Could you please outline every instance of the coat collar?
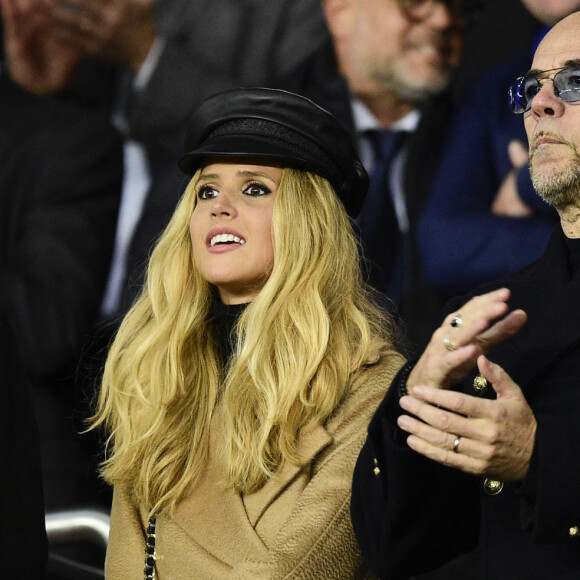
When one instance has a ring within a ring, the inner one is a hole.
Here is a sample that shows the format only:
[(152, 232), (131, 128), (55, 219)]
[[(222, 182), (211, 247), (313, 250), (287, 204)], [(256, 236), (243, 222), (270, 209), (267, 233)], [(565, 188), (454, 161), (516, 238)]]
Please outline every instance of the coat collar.
[(578, 324), (578, 308), (580, 301), (580, 275), (571, 280), (568, 261), (568, 253), (563, 232), (559, 226), (550, 239), (546, 251), (542, 257), (523, 270), (504, 279), (498, 287), (504, 285), (510, 289), (512, 293), (509, 303), (510, 309), (521, 308), (528, 314), (528, 322), (520, 332), (490, 353), (490, 359), (499, 364), (523, 386), (534, 381), (546, 367), (550, 365), (565, 351), (580, 341), (580, 324)]
[[(298, 475), (304, 469), (293, 464), (287, 463), (281, 467), (275, 477), (271, 478), (258, 492), (244, 496), (244, 502), (248, 518), (254, 527), (264, 512)], [(299, 453), (305, 458), (306, 465), (310, 464), (323, 449), (332, 442), (332, 437), (325, 428), (319, 425), (307, 429), (300, 437), (298, 448)]]

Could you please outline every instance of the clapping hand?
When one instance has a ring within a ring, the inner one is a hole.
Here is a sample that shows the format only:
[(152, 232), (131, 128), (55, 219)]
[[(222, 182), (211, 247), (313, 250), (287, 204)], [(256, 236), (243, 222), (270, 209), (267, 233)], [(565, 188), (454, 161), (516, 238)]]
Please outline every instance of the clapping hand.
[[(410, 415), (400, 415), (398, 425), (409, 434), (407, 443), (413, 450), (439, 463), (476, 475), (483, 475), (507, 481), (521, 480), (527, 472), (533, 449), (537, 422), (519, 387), (501, 367), (489, 361), (484, 355), (494, 346), (516, 333), (526, 322), (527, 316), (521, 309), (508, 313), (509, 290), (504, 288), (474, 298), (464, 305), (460, 311), (448, 316), (441, 327), (434, 333), (431, 341), (410, 375), (406, 385), (409, 395), (400, 398), (400, 405)], [(448, 390), (451, 385), (464, 379), (477, 366), (483, 376), (491, 383), (497, 394), (497, 400), (492, 400)]]
[(417, 452), (435, 461), (471, 474), (490, 477), (504, 481), (521, 481), (527, 473), (533, 449), (537, 422), (519, 387), (501, 367), (490, 362), (485, 356), (481, 355), (477, 361), (480, 373), (492, 384), (497, 396), (496, 401), (456, 392), (418, 385), (414, 390), (414, 395), (403, 397), (400, 401), (401, 407), (411, 414), (399, 416), (398, 425), (410, 434), (407, 440), (408, 445)]

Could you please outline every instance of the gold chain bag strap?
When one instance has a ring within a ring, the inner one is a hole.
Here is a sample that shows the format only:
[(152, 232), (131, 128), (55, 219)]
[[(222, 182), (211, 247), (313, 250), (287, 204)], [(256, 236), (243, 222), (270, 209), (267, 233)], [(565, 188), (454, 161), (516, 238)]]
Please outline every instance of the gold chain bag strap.
[(156, 545), (155, 547), (156, 539), (156, 517), (151, 517), (148, 523), (145, 554), (145, 559), (144, 580), (155, 580), (156, 578), (155, 566), (156, 556)]

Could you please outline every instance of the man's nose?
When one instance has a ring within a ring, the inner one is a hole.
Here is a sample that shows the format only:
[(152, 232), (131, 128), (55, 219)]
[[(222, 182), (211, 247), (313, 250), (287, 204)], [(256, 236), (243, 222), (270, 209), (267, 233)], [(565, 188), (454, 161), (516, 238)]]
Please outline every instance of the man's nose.
[(560, 116), (564, 113), (565, 106), (561, 99), (558, 98), (555, 93), (552, 79), (545, 79), (542, 83), (540, 91), (533, 97), (531, 106), (532, 114), (540, 117), (545, 116)]

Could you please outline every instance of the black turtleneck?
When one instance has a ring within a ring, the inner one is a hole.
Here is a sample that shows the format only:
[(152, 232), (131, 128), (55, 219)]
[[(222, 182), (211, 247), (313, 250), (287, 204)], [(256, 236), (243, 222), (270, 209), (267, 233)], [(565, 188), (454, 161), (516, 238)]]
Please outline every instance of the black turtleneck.
[(220, 350), (223, 363), (225, 367), (234, 350), (236, 339), (234, 332), (234, 328), (240, 316), (248, 304), (226, 304), (222, 303), (219, 297), (214, 297), (210, 313), (210, 319), (214, 326)]

